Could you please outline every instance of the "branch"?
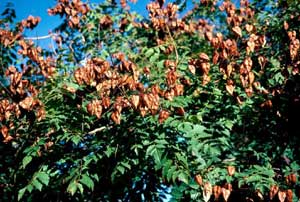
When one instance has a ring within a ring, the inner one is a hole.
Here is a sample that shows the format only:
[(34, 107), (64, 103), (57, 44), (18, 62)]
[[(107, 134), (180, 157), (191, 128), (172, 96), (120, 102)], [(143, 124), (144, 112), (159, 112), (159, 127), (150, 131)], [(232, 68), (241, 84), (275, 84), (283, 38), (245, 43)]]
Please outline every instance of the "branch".
[(13, 98), (13, 96), (9, 90), (8, 90), (6, 86), (4, 86), (4, 85), (0, 80), (0, 84), (3, 89), (8, 93), (9, 97)]
[(177, 66), (179, 61), (179, 57), (177, 49), (177, 46), (173, 37), (168, 26), (165, 27), (167, 27), (167, 31), (169, 35), (169, 36), (171, 39), (171, 41), (175, 49), (176, 61), (176, 66)]
[(53, 50), (54, 55), (58, 55), (57, 54), (55, 50), (53, 40), (53, 36), (58, 36), (58, 34), (52, 33), (51, 34), (43, 36), (31, 37), (24, 37), (25, 40), (39, 40), (46, 39), (50, 38), (51, 40), (52, 52)]
[(105, 129), (107, 128), (104, 126), (103, 127), (97, 128), (87, 133), (90, 135), (92, 135)]
[(24, 37), (24, 39), (29, 40), (38, 40), (50, 38), (54, 36), (57, 36), (57, 34), (55, 34), (51, 33), (51, 34), (43, 36), (31, 37)]

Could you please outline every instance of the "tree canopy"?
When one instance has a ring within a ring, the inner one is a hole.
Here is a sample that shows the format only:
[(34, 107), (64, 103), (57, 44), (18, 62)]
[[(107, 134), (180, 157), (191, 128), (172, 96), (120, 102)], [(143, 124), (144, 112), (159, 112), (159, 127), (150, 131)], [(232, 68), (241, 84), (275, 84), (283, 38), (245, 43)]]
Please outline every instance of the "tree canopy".
[(75, 0), (59, 0), (48, 11), (49, 15), (60, 15), (63, 23), (48, 36), (53, 42), (52, 48), (40, 48), (35, 42), (43, 39), (26, 37), (23, 30), (34, 29), (41, 19), (36, 15), (16, 23), (14, 7), (9, 3), (0, 18), (0, 130), (0, 198), (5, 201), (164, 201), (166, 197), (170, 201), (269, 201), (294, 202), (300, 198), (300, 184), (298, 180), (300, 167), (299, 127), (300, 101), (300, 45), (299, 38), (300, 4), (297, 0), (263, 1), (202, 0), (198, 1), (179, 0), (166, 2), (162, 0), (149, 1), (147, 8), (148, 15), (143, 16), (130, 9), (130, 4), (135, 2), (106, 0), (98, 4), (90, 4)]

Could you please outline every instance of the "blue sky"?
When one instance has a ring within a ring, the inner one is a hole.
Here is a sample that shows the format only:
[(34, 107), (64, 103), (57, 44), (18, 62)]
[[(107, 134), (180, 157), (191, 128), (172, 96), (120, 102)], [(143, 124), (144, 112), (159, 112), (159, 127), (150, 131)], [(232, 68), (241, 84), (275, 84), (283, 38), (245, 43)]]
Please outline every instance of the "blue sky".
[[(30, 15), (37, 16), (41, 16), (41, 21), (38, 25), (34, 30), (30, 30), (26, 29), (25, 34), (28, 37), (44, 36), (49, 34), (49, 32), (55, 28), (60, 24), (61, 20), (59, 16), (48, 16), (47, 10), (55, 5), (57, 1), (55, 0), (0, 0), (0, 13), (2, 13), (7, 3), (10, 2), (14, 4), (14, 8), (16, 11), (17, 21), (22, 21), (20, 20), (25, 19)], [(146, 5), (152, 0), (138, 0), (136, 4), (130, 4), (131, 9), (138, 12), (142, 15), (147, 16)], [(43, 40), (35, 41), (36, 45), (42, 46), (44, 48), (49, 48), (51, 43), (50, 39), (45, 39)], [(103, 0), (89, 0), (90, 4), (91, 3), (99, 3), (103, 2)], [(189, 8), (191, 5), (191, 0), (187, 2)], [(82, 0), (83, 2), (87, 2), (88, 0)], [(165, 2), (171, 2), (172, 0), (167, 1)]]
[[(41, 21), (38, 25), (34, 30), (26, 30), (24, 34), (28, 37), (32, 37), (48, 35), (50, 32), (60, 24), (61, 20), (59, 16), (48, 16), (47, 9), (52, 7), (56, 4), (56, 0), (0, 0), (0, 13), (2, 13), (5, 8), (7, 3), (10, 2), (14, 4), (14, 8), (16, 12), (17, 18), (16, 20), (19, 21), (26, 18), (30, 15), (37, 16), (41, 16)], [(146, 14), (146, 5), (151, 0), (140, 0), (135, 4), (130, 4), (132, 9), (142, 14)], [(45, 39), (37, 42), (41, 46), (45, 48), (50, 45), (50, 40)], [(91, 0), (88, 2), (95, 3), (99, 3), (104, 1), (102, 0)], [(86, 2), (85, 0), (82, 2)]]
[[(56, 4), (56, 0), (0, 0), (0, 12), (1, 12), (5, 9), (5, 5), (9, 2), (12, 2), (16, 11), (17, 17), (17, 21), (19, 21), (26, 18), (30, 15), (36, 16), (40, 16), (42, 20), (34, 31), (28, 31), (24, 34), (28, 35), (31, 34), (34, 36), (35, 35), (46, 35), (50, 32), (49, 31), (53, 29), (60, 24), (60, 17), (56, 16), (49, 16), (47, 12), (47, 9), (52, 7)], [(139, 0), (135, 5), (131, 4), (132, 9), (133, 9), (141, 13), (145, 13), (146, 11), (146, 4), (150, 1), (144, 0)], [(95, 3), (103, 2), (103, 0), (91, 0), (88, 2)], [(82, 1), (85, 2), (84, 0)]]
[(36, 16), (40, 16), (42, 20), (36, 29), (32, 31), (26, 31), (25, 34), (27, 35), (32, 34), (33, 36), (38, 35), (47, 35), (49, 31), (59, 25), (60, 19), (59, 21), (60, 18), (56, 16), (48, 16), (47, 11), (47, 9), (55, 5), (55, 1), (53, 0), (1, 0), (0, 3), (0, 10), (3, 11), (5, 7), (7, 2), (12, 2), (16, 11), (17, 19), (15, 20), (19, 21), (26, 18), (30, 15)]

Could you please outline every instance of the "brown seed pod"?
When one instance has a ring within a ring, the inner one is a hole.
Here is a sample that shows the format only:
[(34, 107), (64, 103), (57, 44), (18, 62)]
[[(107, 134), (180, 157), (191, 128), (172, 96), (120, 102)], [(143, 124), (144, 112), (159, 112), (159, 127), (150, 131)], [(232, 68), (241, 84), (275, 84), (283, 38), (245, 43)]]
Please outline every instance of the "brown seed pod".
[(219, 198), (222, 193), (222, 188), (220, 186), (216, 185), (213, 187), (213, 193), (215, 197), (215, 199), (219, 199)]
[(118, 111), (114, 111), (111, 115), (111, 119), (117, 124), (120, 124), (121, 120), (121, 115)]
[(225, 201), (227, 201), (231, 193), (231, 191), (225, 188), (222, 188), (222, 195)]
[(202, 186), (203, 184), (203, 180), (201, 175), (199, 174), (195, 176), (195, 181), (196, 181), (198, 185)]
[(290, 189), (289, 188), (286, 192), (286, 198), (285, 202), (293, 202), (293, 191)]
[(236, 26), (232, 28), (232, 30), (234, 33), (235, 34), (240, 37), (242, 37), (242, 31), (240, 27), (238, 26)]
[(204, 185), (203, 194), (204, 201), (207, 202), (210, 200), (212, 193), (212, 186), (210, 182), (206, 182)]
[(229, 166), (228, 165), (227, 170), (229, 176), (233, 176), (235, 172), (235, 167), (233, 166)]
[(284, 202), (286, 197), (286, 192), (284, 191), (279, 191), (278, 194), (278, 198), (280, 202)]
[(159, 123), (163, 123), (169, 116), (169, 112), (166, 110), (161, 110), (159, 114), (159, 120), (158, 118)]
[(207, 54), (205, 53), (200, 53), (199, 58), (202, 60), (207, 62), (208, 60), (209, 62), (209, 58)]
[(176, 109), (176, 113), (181, 116), (184, 116), (185, 112), (184, 108), (183, 107), (179, 107)]
[(272, 185), (270, 189), (269, 196), (271, 200), (273, 199), (278, 192), (279, 191), (279, 187), (276, 185)]
[(289, 175), (285, 177), (286, 181), (286, 182), (288, 185), (292, 185), (296, 184), (297, 178), (296, 174), (294, 173), (293, 173), (289, 174)]

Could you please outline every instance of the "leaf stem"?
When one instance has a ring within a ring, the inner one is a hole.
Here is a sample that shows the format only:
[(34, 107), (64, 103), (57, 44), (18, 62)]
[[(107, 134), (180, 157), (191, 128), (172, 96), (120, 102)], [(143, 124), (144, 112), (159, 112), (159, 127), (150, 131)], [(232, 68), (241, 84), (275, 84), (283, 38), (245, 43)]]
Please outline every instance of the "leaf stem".
[(175, 49), (176, 61), (176, 67), (178, 65), (179, 57), (177, 48), (177, 44), (176, 44), (172, 35), (168, 26), (166, 26), (168, 34)]

